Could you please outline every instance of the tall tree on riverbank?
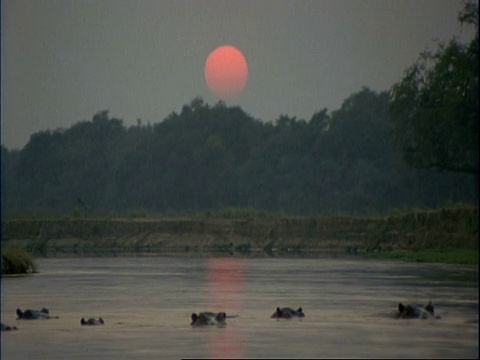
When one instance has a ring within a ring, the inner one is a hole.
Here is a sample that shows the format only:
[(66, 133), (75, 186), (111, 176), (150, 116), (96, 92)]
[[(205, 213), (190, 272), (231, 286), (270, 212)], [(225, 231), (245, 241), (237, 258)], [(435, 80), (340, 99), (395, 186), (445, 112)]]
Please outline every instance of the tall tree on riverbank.
[(475, 37), (467, 44), (463, 44), (455, 39), (446, 44), (440, 45), (436, 52), (424, 52), (417, 62), (408, 69), (403, 80), (393, 86), (390, 112), (394, 127), (392, 134), (395, 143), (401, 150), (406, 163), (417, 168), (431, 168), (441, 171), (448, 171), (478, 175), (478, 118), (479, 114), (478, 89), (478, 2), (466, 2), (458, 20), (463, 24), (476, 27)]

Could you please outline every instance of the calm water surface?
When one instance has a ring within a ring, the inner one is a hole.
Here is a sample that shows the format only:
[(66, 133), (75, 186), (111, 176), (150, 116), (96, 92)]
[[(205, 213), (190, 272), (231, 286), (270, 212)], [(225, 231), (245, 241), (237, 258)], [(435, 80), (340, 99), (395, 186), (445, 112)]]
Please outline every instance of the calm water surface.
[[(435, 264), (423, 265), (391, 261), (320, 258), (310, 259), (288, 258), (233, 258), (118, 257), (114, 258), (49, 258), (37, 260), (40, 273), (21, 277), (3, 277), (1, 283), (1, 321), (18, 327), (17, 331), (1, 333), (1, 359), (143, 359), (230, 358), (478, 358), (478, 268)], [(431, 299), (441, 320), (397, 320), (390, 317), (399, 302), (421, 304)], [(227, 319), (227, 327), (191, 328), (190, 323), (191, 312), (210, 311), (223, 311), (239, 317)], [(51, 315), (58, 315), (59, 319), (29, 321), (16, 320), (15, 309), (48, 307)], [(269, 318), (277, 306), (303, 307), (307, 317), (300, 320), (277, 320)], [(104, 317), (105, 326), (80, 327), (80, 317)]]

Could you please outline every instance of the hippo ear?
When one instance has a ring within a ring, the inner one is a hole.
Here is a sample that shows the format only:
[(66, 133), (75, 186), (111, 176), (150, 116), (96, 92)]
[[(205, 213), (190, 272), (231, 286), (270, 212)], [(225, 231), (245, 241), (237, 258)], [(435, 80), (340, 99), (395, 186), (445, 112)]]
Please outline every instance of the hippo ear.
[(302, 307), (299, 307), (297, 311), (298, 312), (302, 313), (300, 312), (304, 311), (302, 309)]
[(398, 309), (400, 313), (404, 313), (403, 312), (405, 308), (405, 306), (401, 303), (398, 304)]
[(426, 305), (424, 309), (427, 311), (432, 315), (434, 314), (434, 306), (432, 302), (430, 300), (427, 305)]
[(17, 307), (16, 313), (19, 318), (21, 318), (23, 316), (23, 312), (18, 308)]

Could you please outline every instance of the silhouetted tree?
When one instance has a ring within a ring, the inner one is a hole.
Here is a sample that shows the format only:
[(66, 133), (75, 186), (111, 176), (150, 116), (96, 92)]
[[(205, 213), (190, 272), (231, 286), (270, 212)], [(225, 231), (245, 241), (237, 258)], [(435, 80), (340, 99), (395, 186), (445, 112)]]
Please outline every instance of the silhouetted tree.
[(401, 149), (404, 159), (409, 165), (419, 168), (431, 168), (439, 170), (465, 173), (478, 175), (478, 49), (478, 3), (466, 2), (464, 11), (458, 17), (462, 23), (475, 26), (477, 34), (469, 44), (463, 44), (454, 39), (445, 45), (440, 45), (438, 50), (432, 53), (426, 52), (421, 55), (418, 61), (407, 70), (404, 78), (393, 86), (391, 107), (390, 107), (394, 128), (392, 133), (396, 145)]

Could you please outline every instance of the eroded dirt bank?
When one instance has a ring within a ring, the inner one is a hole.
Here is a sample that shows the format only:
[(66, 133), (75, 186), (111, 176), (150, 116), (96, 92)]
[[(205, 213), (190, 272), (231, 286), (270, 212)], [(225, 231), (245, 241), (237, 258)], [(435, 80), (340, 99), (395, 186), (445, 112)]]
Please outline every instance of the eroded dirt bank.
[(124, 251), (128, 252), (151, 251), (173, 252), (180, 251), (227, 251), (244, 253), (254, 251), (274, 252), (297, 251), (341, 250), (349, 252), (359, 252), (390, 249), (462, 248), (469, 249), (478, 249), (478, 209), (444, 209), (436, 211), (418, 211), (395, 216), (380, 218), (332, 217), (268, 219), (263, 220), (251, 219), (155, 219), (89, 219), (7, 220), (2, 222), (2, 242), (23, 246), (34, 252), (47, 252), (78, 253), (96, 251)]

